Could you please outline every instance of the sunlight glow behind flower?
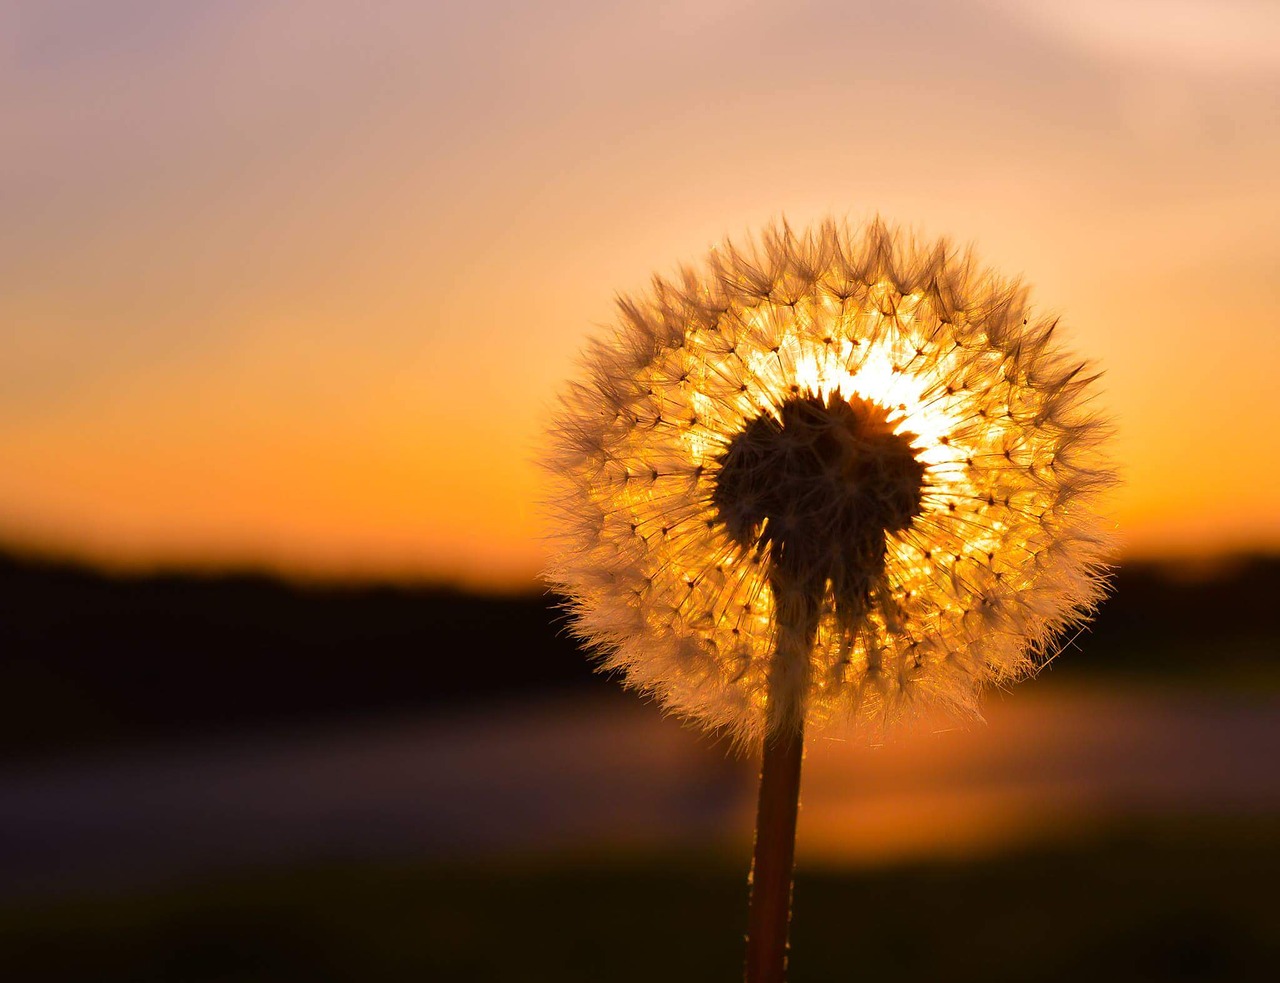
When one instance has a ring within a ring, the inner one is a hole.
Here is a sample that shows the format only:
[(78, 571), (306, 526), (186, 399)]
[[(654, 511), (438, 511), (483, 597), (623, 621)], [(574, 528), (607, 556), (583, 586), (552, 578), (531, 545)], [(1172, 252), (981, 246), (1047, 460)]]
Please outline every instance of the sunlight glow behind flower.
[(787, 723), (879, 734), (890, 721), (931, 705), (972, 715), (980, 689), (1024, 676), (1051, 654), (1055, 639), (1100, 599), (1108, 546), (1096, 499), (1114, 480), (1101, 448), (1110, 429), (1090, 407), (1096, 375), (1056, 344), (1056, 321), (1032, 316), (1023, 286), (996, 278), (941, 242), (925, 247), (903, 240), (878, 221), (857, 233), (831, 222), (804, 236), (774, 228), (750, 249), (719, 248), (701, 270), (685, 269), (677, 282), (656, 279), (647, 297), (620, 299), (622, 323), (615, 336), (592, 343), (586, 355), (587, 378), (567, 390), (553, 437), (557, 550), (547, 579), (569, 597), (575, 631), (599, 651), (601, 663), (672, 710), (751, 743)]

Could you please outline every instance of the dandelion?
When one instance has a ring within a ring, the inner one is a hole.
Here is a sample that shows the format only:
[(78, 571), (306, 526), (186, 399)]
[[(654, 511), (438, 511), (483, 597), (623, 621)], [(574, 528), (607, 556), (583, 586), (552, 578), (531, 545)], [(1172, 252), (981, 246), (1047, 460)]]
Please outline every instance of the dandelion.
[(943, 242), (921, 247), (876, 221), (859, 231), (831, 222), (800, 236), (782, 224), (745, 249), (723, 248), (673, 280), (656, 278), (647, 296), (621, 299), (617, 333), (588, 346), (585, 378), (568, 387), (553, 432), (555, 547), (547, 579), (567, 597), (574, 631), (599, 654), (600, 665), (671, 710), (763, 751), (748, 961), (750, 979), (782, 979), (803, 733), (838, 730), (871, 739), (929, 706), (973, 717), (981, 690), (1026, 676), (1050, 657), (1062, 632), (1091, 611), (1103, 592), (1109, 541), (1096, 505), (1114, 479), (1103, 452), (1109, 426), (1093, 406), (1097, 375), (1058, 344), (1055, 320), (1032, 315), (1024, 287), (991, 274)]

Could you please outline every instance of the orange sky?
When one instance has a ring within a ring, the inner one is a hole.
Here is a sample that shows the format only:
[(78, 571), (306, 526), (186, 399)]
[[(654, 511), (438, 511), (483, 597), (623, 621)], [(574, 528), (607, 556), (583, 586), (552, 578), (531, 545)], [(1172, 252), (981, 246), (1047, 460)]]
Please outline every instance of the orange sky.
[(335, 0), (252, 4), (58, 1), (0, 14), (0, 540), (124, 562), (248, 563), (323, 573), (426, 573), (482, 582), (527, 581), (539, 564), (536, 451), (557, 388), (588, 332), (612, 318), (612, 295), (782, 214), (799, 226), (828, 214), (885, 217), (975, 244), (991, 264), (1029, 279), (1039, 302), (1061, 314), (1077, 349), (1103, 363), (1127, 481), (1115, 504), (1132, 554), (1280, 546), (1275, 378), (1280, 359), (1280, 8), (1261, 2), (959, 0), (893, 4), (704, 2), (615, 8), (591, 2), (435, 4), (393, 1), (362, 12)]

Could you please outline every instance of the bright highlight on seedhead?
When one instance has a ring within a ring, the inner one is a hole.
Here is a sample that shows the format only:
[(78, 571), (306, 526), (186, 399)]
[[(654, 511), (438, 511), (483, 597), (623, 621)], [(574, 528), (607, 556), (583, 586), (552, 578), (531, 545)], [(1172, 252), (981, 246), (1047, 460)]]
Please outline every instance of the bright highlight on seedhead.
[(1042, 663), (1063, 631), (1087, 613), (1101, 596), (1110, 546), (1098, 499), (1115, 481), (1104, 450), (1110, 427), (1091, 409), (1097, 374), (1059, 345), (1054, 322), (1031, 313), (1024, 288), (984, 270), (944, 242), (918, 245), (877, 221), (860, 230), (830, 222), (801, 235), (779, 226), (745, 249), (721, 248), (674, 280), (657, 279), (647, 296), (622, 299), (617, 333), (588, 347), (585, 376), (565, 392), (550, 457), (558, 542), (548, 580), (569, 597), (576, 630), (629, 685), (655, 696), (666, 707), (753, 745), (778, 729), (831, 729), (878, 737), (889, 723), (929, 706), (973, 715), (982, 688), (1022, 677)]

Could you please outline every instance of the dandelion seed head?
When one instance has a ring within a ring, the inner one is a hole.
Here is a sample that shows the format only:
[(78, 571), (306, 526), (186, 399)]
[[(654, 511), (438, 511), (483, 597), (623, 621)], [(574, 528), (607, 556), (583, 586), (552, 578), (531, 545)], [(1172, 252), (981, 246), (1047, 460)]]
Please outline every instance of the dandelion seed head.
[(553, 557), (546, 579), (568, 599), (574, 629), (626, 683), (657, 698), (665, 707), (752, 744), (774, 727), (798, 724), (880, 736), (891, 722), (930, 706), (974, 715), (981, 689), (1025, 676), (1048, 658), (1060, 633), (1089, 613), (1102, 594), (1110, 546), (1097, 504), (1114, 480), (1105, 452), (1108, 424), (1092, 407), (1097, 376), (1059, 345), (1055, 321), (1034, 317), (1022, 286), (1000, 279), (942, 242), (923, 248), (875, 221), (860, 231), (830, 221), (805, 235), (777, 226), (748, 248), (720, 247), (700, 269), (656, 281), (646, 296), (620, 299), (618, 328), (586, 349), (585, 376), (566, 389), (551, 437)]

